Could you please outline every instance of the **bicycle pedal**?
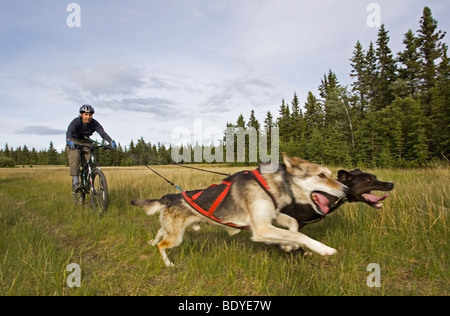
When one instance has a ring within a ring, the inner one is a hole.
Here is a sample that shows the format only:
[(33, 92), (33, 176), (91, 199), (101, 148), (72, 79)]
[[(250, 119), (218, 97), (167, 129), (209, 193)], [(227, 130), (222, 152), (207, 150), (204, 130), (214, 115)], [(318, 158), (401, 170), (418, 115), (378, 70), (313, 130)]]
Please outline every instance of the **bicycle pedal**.
[(75, 193), (80, 192), (82, 189), (81, 185), (78, 183), (77, 184), (73, 184), (72, 187), (72, 191)]

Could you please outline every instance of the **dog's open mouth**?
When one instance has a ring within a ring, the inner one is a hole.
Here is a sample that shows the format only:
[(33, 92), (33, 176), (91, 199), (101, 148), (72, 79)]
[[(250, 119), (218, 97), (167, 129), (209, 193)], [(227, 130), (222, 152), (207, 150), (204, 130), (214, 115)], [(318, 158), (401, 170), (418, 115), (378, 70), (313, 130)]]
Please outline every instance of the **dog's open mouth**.
[(311, 195), (311, 197), (314, 202), (318, 208), (318, 209), (321, 214), (322, 215), (326, 215), (332, 212), (336, 207), (338, 203), (341, 199), (340, 199), (335, 196), (333, 196), (324, 192), (314, 191)]
[(386, 193), (381, 197), (375, 195), (370, 192), (367, 192), (362, 194), (362, 195), (365, 199), (367, 204), (368, 204), (374, 208), (377, 209), (381, 209), (383, 204), (381, 202), (387, 198), (388, 197), (388, 193)]

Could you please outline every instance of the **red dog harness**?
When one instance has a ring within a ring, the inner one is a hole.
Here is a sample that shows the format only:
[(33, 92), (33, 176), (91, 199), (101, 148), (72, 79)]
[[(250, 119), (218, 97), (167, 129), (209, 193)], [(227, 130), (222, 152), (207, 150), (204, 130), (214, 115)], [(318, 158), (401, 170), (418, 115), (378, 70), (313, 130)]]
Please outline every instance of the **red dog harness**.
[[(197, 211), (201, 214), (218, 223), (235, 228), (240, 229), (248, 229), (248, 226), (239, 226), (233, 223), (226, 222), (226, 223), (221, 220), (213, 215), (215, 211), (227, 196), (232, 186), (233, 182), (227, 179), (220, 184), (225, 185), (224, 189), (217, 198), (212, 204), (208, 210), (206, 210), (197, 204), (196, 200), (203, 194), (205, 190), (203, 190), (195, 194), (191, 198), (187, 195), (186, 191), (183, 191), (182, 194), (187, 203)], [(257, 170), (241, 172), (245, 174), (251, 175), (262, 188), (271, 198), (276, 208), (277, 208), (277, 204), (275, 199), (273, 195), (270, 190), (269, 186), (267, 182), (262, 176), (260, 172), (256, 169)], [(218, 185), (214, 184), (207, 189), (212, 188)]]

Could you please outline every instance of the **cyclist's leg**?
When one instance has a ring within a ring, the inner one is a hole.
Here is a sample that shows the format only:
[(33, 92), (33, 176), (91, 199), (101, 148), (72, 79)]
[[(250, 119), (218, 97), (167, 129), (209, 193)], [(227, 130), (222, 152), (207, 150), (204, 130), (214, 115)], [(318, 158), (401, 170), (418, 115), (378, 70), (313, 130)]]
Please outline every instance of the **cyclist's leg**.
[(81, 164), (80, 159), (80, 154), (78, 149), (71, 150), (68, 146), (66, 146), (67, 156), (68, 154), (69, 170), (70, 174), (72, 178), (72, 184), (74, 191), (79, 185), (80, 165)]
[[(86, 140), (77, 140), (76, 139), (75, 144), (85, 146), (91, 147), (92, 145), (92, 141), (88, 139)], [(89, 148), (84, 147), (83, 150), (85, 161), (88, 162), (90, 157), (90, 152)], [(83, 165), (82, 167), (84, 167)]]
[(84, 157), (86, 162), (88, 162), (90, 158), (90, 150), (88, 148), (84, 148)]

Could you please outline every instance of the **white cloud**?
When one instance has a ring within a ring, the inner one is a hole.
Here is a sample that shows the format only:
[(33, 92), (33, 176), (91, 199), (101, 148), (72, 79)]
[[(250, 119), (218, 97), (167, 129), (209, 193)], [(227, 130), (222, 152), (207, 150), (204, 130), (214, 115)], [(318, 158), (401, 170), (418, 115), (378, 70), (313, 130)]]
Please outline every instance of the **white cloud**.
[(58, 135), (65, 134), (66, 130), (55, 129), (48, 126), (26, 126), (13, 132), (15, 134), (23, 134), (42, 135)]
[(102, 96), (107, 96), (121, 94), (131, 94), (135, 89), (140, 88), (143, 84), (142, 75), (139, 69), (122, 65), (119, 63), (108, 63), (102, 65), (80, 69), (73, 69), (71, 76), (73, 76), (75, 83), (79, 88), (81, 90), (94, 98), (98, 98)]

